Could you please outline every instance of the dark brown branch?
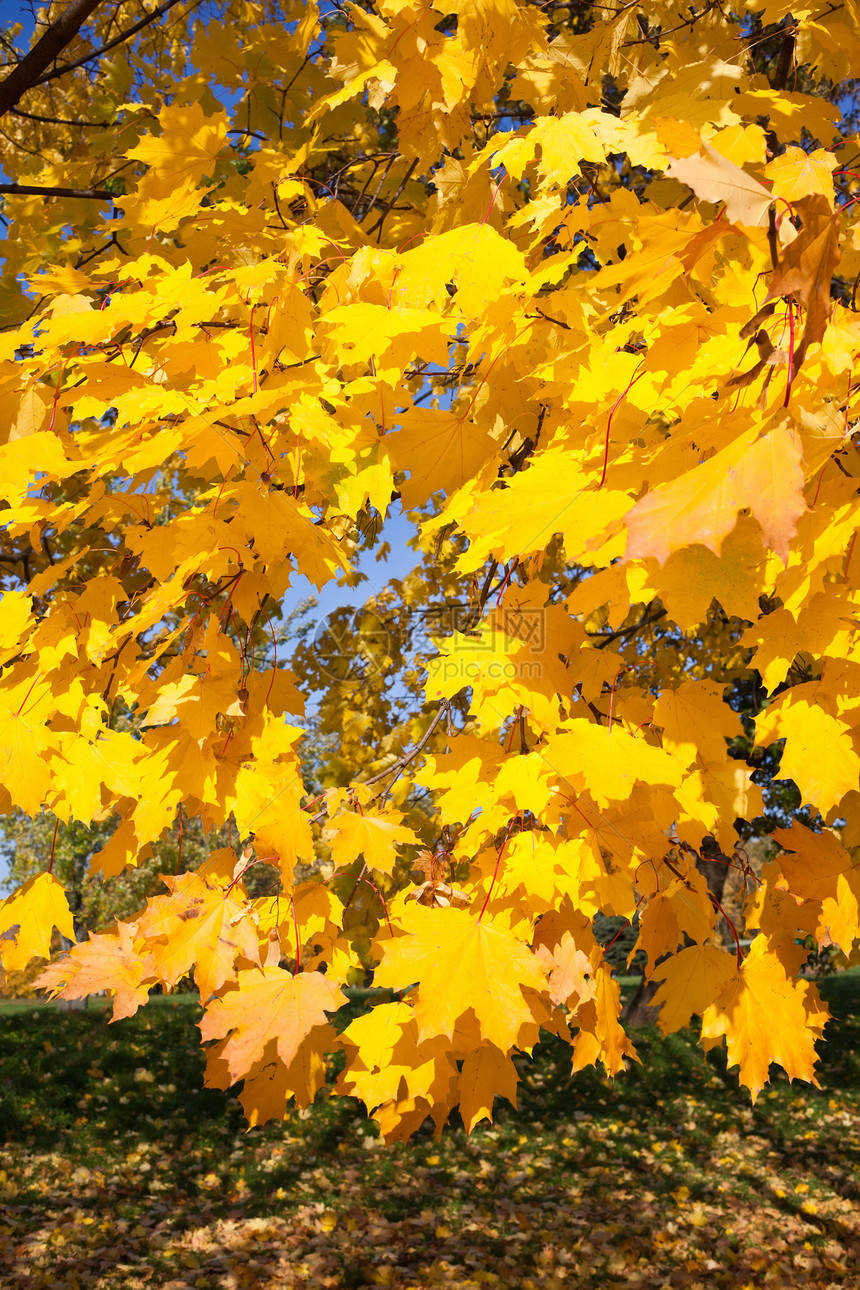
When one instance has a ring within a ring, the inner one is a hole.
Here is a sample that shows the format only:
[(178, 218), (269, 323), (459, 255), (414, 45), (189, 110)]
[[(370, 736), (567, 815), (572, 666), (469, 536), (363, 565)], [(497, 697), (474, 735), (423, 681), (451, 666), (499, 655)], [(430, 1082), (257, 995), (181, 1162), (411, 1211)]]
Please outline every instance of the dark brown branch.
[(101, 0), (71, 0), (29, 52), (0, 84), (0, 117), (16, 105), (21, 96), (36, 84), (41, 83), (42, 74), (74, 38), (83, 24), (98, 5)]
[(797, 28), (795, 27), (788, 30), (781, 44), (776, 67), (771, 82), (772, 88), (779, 91), (785, 90), (787, 84), (790, 71), (795, 59), (795, 55)]
[[(662, 609), (652, 615), (646, 615), (638, 622), (626, 628), (622, 628), (605, 634), (605, 638), (597, 645), (597, 649), (602, 649), (615, 640), (633, 634), (665, 617), (667, 613), (667, 609)], [(602, 635), (605, 633), (595, 633), (595, 635)]]
[(289, 232), (289, 227), (285, 221), (279, 204), (277, 188), (277, 182), (273, 181), (272, 186), (273, 196), (275, 208), (282, 227)]
[[(362, 189), (355, 201), (350, 209), (354, 217), (360, 205), (365, 196), (370, 184), (375, 176), (381, 162), (370, 157), (363, 159), (371, 163), (371, 169)], [(372, 209), (372, 203), (368, 210)], [(391, 163), (389, 160), (389, 167)]]
[(772, 264), (774, 270), (778, 269), (779, 259), (776, 220), (776, 205), (773, 204), (769, 207), (768, 214), (769, 221), (768, 226), (768, 243)]
[(566, 330), (571, 330), (570, 325), (559, 319), (549, 315), (537, 307), (536, 310), (537, 314), (545, 320)]
[[(392, 154), (384, 170), (381, 178), (375, 192), (372, 196), (366, 212), (364, 218), (368, 216), (373, 209), (382, 189), (389, 172), (396, 158), (397, 154)], [(373, 173), (375, 177), (375, 169)]]
[(9, 109), (12, 115), (39, 123), (52, 124), (66, 126), (90, 128), (103, 128), (108, 123), (66, 119), (43, 115), (35, 114), (14, 107)]
[(123, 255), (128, 257), (129, 253), (120, 244), (114, 231), (109, 240), (104, 246), (95, 248), (93, 251), (86, 255), (82, 254), (75, 263), (74, 267), (77, 269), (81, 268), (99, 255), (104, 253), (114, 244)]
[(113, 200), (114, 195), (110, 191), (103, 189), (77, 189), (62, 187), (23, 185), (13, 184), (0, 184), (0, 194), (74, 198), (83, 199), (108, 199)]
[(526, 106), (520, 109), (512, 107), (505, 110), (490, 112), (475, 112), (470, 117), (470, 121), (474, 124), (484, 121), (510, 119), (532, 120), (534, 116), (534, 110)]

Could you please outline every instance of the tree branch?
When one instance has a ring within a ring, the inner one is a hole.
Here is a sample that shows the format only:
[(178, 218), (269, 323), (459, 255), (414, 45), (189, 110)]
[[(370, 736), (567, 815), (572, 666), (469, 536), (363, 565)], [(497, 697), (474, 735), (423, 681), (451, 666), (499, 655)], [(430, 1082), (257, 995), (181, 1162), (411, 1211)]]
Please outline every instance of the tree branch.
[(42, 124), (54, 124), (66, 126), (103, 129), (106, 123), (67, 119), (30, 113), (14, 107), (9, 109), (10, 113), (15, 116)]
[(787, 31), (781, 44), (775, 70), (771, 82), (772, 88), (779, 91), (785, 90), (791, 68), (795, 58), (797, 28), (793, 27)]
[(429, 741), (432, 735), (451, 705), (451, 700), (443, 699), (423, 736), (409, 752), (404, 754), (394, 762), (391, 766), (361, 782), (365, 785), (374, 784), (395, 771), (394, 778), (386, 787), (382, 800), (387, 796), (396, 780), (408, 764), (417, 757)]
[(60, 15), (29, 52), (0, 84), (0, 117), (15, 106), (26, 91), (43, 80), (42, 74), (72, 40), (92, 12), (97, 8), (101, 0), (70, 0)]
[(101, 47), (71, 63), (65, 64), (40, 77), (32, 83), (36, 85), (41, 85), (59, 77), (101, 56), (118, 45), (123, 43), (160, 17), (182, 0), (166, 0), (163, 4)]
[(616, 639), (633, 634), (666, 616), (668, 610), (664, 608), (649, 617), (647, 613), (640, 621), (628, 627), (619, 629), (607, 633), (601, 632), (594, 633), (595, 637), (604, 634), (606, 638), (599, 643), (596, 648), (602, 649)]
[(23, 185), (13, 184), (0, 184), (0, 194), (21, 195), (30, 195), (50, 197), (65, 197), (83, 199), (106, 199), (113, 200), (114, 196), (109, 190), (101, 189), (77, 189), (62, 187)]
[[(403, 771), (422, 751), (445, 715), (450, 712), (451, 700), (443, 699), (424, 734), (412, 749), (395, 760), (388, 767), (365, 780), (357, 781), (363, 786), (372, 785), (389, 776), (393, 776), (382, 795), (380, 802), (384, 803), (394, 783)], [(320, 822), (329, 813), (327, 805), (311, 818), (311, 823)]]

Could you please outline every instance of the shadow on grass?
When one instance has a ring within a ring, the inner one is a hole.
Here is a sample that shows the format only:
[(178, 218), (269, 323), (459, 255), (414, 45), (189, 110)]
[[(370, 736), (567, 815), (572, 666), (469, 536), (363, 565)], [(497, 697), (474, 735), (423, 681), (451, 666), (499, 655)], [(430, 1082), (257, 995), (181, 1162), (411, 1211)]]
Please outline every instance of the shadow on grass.
[(550, 1039), (523, 1068), (518, 1112), (497, 1103), (496, 1123), (467, 1136), (455, 1126), (439, 1143), (423, 1131), (407, 1146), (384, 1147), (355, 1101), (320, 1101), (308, 1112), (245, 1134), (236, 1098), (202, 1088), (195, 1004), (163, 1001), (128, 1021), (109, 1027), (102, 1012), (33, 1011), (0, 1015), (0, 1120), (9, 1150), (1, 1165), (0, 1284), (11, 1287), (264, 1286), (575, 1286), (848, 1285), (858, 1237), (856, 1163), (860, 1077), (860, 976), (853, 974), (822, 983), (837, 1016), (823, 1048), (821, 1088), (790, 1084), (779, 1072), (753, 1108), (717, 1051), (704, 1058), (691, 1031), (662, 1041), (653, 1030), (636, 1034), (642, 1062), (611, 1083), (592, 1070), (570, 1076), (568, 1050)]

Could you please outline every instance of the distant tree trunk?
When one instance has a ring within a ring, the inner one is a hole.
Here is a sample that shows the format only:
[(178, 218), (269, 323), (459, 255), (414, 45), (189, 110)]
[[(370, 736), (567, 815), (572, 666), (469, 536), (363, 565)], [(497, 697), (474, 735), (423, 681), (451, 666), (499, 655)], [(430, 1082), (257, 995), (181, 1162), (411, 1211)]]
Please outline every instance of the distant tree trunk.
[[(86, 930), (81, 919), (84, 897), (84, 885), (89, 865), (89, 851), (83, 852), (77, 851), (74, 856), (74, 866), (71, 880), (67, 885), (67, 895), (73, 920), (75, 938), (79, 942), (86, 937)], [(89, 995), (79, 999), (57, 999), (56, 1004), (60, 1011), (75, 1011), (88, 1009)], [(73, 942), (66, 937), (60, 935), (61, 949), (66, 952), (72, 948)]]
[[(643, 974), (635, 991), (622, 1010), (622, 1020), (630, 1029), (656, 1024), (659, 1008), (655, 1008), (652, 1001), (659, 987), (660, 982), (646, 981)], [(710, 835), (703, 840), (701, 851), (695, 865), (705, 878), (709, 892), (721, 903), (727, 875), (729, 860), (720, 850), (715, 840)]]

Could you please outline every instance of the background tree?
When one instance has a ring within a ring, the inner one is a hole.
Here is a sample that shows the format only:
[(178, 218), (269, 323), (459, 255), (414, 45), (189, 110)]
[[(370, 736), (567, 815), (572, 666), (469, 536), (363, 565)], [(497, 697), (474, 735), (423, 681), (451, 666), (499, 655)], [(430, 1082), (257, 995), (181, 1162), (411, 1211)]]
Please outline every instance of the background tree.
[[(857, 935), (856, 560), (855, 228), (851, 61), (858, 39), (852, 12), (603, 7), (465, 1), (445, 10), (385, 2), (373, 7), (181, 6), (155, 16), (93, 11), (60, 56), (18, 96), (4, 146), (9, 234), (0, 376), (11, 411), (3, 432), (2, 805), (112, 830), (91, 865), (108, 878), (134, 867), (184, 816), (206, 837), (236, 829), (193, 873), (173, 875), (131, 922), (84, 942), (42, 978), (67, 998), (108, 986), (121, 1016), (192, 970), (204, 1001), (209, 1082), (237, 1083), (252, 1122), (316, 1095), (333, 1046), (346, 1053), (337, 1091), (361, 1095), (389, 1137), (406, 1137), (431, 1114), (439, 1128), (456, 1105), (470, 1128), (517, 1088), (513, 1058), (550, 1029), (571, 1041), (573, 1069), (600, 1060), (614, 1074), (635, 1051), (621, 1024), (605, 919), (631, 924), (665, 1032), (700, 1016), (705, 1045), (721, 1041), (755, 1096), (773, 1060), (809, 1079), (826, 1014), (812, 985), (796, 980), (806, 937), (849, 953)], [(294, 578), (355, 583), (358, 554), (385, 545), (384, 516), (397, 503), (417, 524), (415, 567), (313, 641), (285, 620), (300, 607)], [(50, 927), (72, 927), (60, 882), (41, 872), (2, 905), (0, 943), (7, 966), (45, 952)], [(335, 1036), (327, 1018), (366, 974), (398, 993)], [(757, 874), (742, 846), (780, 812), (772, 860)], [(726, 869), (741, 886), (742, 925), (722, 905)], [(124, 61), (110, 62), (115, 22)]]

